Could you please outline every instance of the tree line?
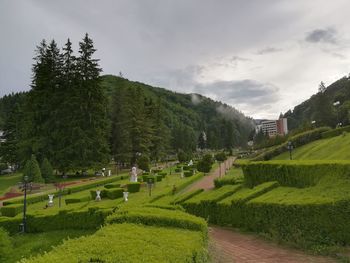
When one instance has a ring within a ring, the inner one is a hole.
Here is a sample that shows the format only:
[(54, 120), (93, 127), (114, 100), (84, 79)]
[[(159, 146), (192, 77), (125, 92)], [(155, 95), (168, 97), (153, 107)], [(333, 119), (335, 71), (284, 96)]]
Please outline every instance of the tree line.
[[(189, 95), (180, 94), (129, 81), (123, 77), (107, 76), (100, 76), (101, 70), (98, 59), (94, 58), (95, 50), (92, 39), (86, 34), (79, 44), (78, 54), (74, 53), (69, 38), (61, 50), (55, 41), (48, 42), (44, 40), (37, 46), (33, 64), (31, 90), (27, 93), (19, 93), (6, 96), (0, 100), (0, 124), (5, 142), (0, 144), (1, 162), (24, 165), (26, 161), (32, 159), (33, 153), (41, 164), (47, 158), (54, 168), (62, 172), (84, 170), (93, 167), (98, 167), (109, 162), (113, 157), (116, 162), (133, 164), (139, 161), (162, 160), (179, 152), (191, 153), (197, 149), (226, 149), (245, 144), (251, 128), (250, 120), (238, 114), (241, 120), (231, 119), (235, 112), (228, 118), (217, 112), (218, 103), (203, 98), (203, 103), (196, 105), (192, 103)], [(5, 105), (11, 105), (8, 109)]]

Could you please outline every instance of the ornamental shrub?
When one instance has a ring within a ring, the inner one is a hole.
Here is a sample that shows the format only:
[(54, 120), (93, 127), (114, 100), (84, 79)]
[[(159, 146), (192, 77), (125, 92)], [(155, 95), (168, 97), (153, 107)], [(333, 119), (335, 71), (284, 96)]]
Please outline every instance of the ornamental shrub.
[(14, 204), (12, 205), (4, 206), (0, 208), (1, 215), (3, 216), (10, 217), (14, 217), (18, 214), (22, 212), (23, 212), (23, 205), (21, 204)]
[(138, 182), (131, 182), (126, 185), (127, 187), (127, 191), (130, 193), (139, 192), (140, 190), (141, 184)]
[(211, 155), (209, 154), (205, 154), (202, 159), (197, 163), (197, 170), (201, 172), (208, 173), (210, 171), (213, 164), (213, 159)]
[(226, 154), (223, 152), (219, 152), (221, 153), (217, 153), (215, 156), (215, 158), (218, 162), (222, 162), (226, 160), (227, 158)]
[(155, 174), (156, 180), (158, 182), (162, 181), (163, 177), (162, 175), (157, 174), (156, 176)]
[(80, 197), (66, 198), (65, 201), (66, 205), (74, 203), (86, 202), (90, 200), (91, 200), (91, 196), (87, 195), (85, 195)]
[(54, 172), (52, 167), (48, 159), (46, 158), (45, 157), (41, 165), (41, 174), (45, 182), (46, 183), (50, 183), (55, 181)]
[(164, 179), (167, 174), (167, 172), (159, 172), (158, 175), (161, 175)]
[(193, 171), (185, 171), (184, 174), (185, 177), (189, 177), (193, 175)]

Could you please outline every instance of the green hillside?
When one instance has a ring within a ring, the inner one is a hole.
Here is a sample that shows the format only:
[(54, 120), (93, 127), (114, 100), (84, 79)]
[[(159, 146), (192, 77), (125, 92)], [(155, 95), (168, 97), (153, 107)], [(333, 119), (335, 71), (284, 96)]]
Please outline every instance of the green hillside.
[[(310, 143), (306, 145), (300, 147), (293, 150), (292, 155), (293, 159), (298, 160), (350, 160), (350, 134), (345, 134), (347, 135), (342, 135), (330, 138), (318, 140)], [(272, 159), (277, 160), (289, 160), (289, 152), (285, 152)]]

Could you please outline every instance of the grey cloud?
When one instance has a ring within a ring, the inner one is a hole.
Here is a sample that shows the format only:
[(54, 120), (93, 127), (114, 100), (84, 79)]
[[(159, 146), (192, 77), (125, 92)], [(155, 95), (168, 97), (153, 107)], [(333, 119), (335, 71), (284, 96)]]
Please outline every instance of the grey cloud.
[(210, 95), (215, 94), (218, 99), (244, 111), (244, 112), (248, 114), (252, 114), (258, 110), (264, 109), (266, 110), (271, 109), (271, 104), (275, 103), (280, 99), (279, 92), (279, 88), (272, 84), (268, 83), (262, 83), (254, 80), (248, 79), (243, 80), (227, 81), (218, 81), (208, 84), (196, 84), (195, 91), (202, 94)]
[(272, 47), (268, 47), (261, 49), (256, 52), (256, 54), (261, 55), (269, 54), (270, 53), (274, 53), (278, 52), (283, 51), (283, 49)]
[(337, 42), (337, 32), (334, 28), (330, 27), (331, 28), (321, 29), (316, 29), (310, 32), (308, 32), (305, 38), (306, 41), (312, 43), (323, 43), (336, 44)]

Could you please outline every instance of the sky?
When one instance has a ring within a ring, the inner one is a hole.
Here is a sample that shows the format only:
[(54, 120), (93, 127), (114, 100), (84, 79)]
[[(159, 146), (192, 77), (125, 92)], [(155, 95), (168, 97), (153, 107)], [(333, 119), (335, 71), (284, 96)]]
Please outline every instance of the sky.
[(69, 37), (76, 51), (80, 41), (87, 32), (93, 40), (103, 73), (118, 75), (120, 71), (125, 78), (183, 93), (198, 93), (226, 103), (254, 118), (277, 118), (281, 112), (285, 112), (308, 98), (317, 91), (321, 80), (327, 85), (350, 73), (350, 32), (348, 28), (350, 21), (350, 1), (346, 0), (158, 0), (65, 0), (58, 1), (37, 0), (0, 0), (0, 96), (13, 92), (29, 90), (31, 81), (31, 70), (35, 49), (42, 39), (50, 40), (55, 39), (61, 48)]

